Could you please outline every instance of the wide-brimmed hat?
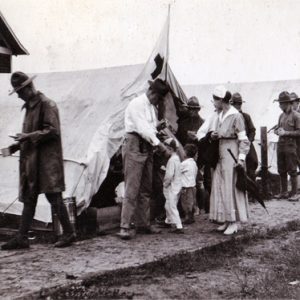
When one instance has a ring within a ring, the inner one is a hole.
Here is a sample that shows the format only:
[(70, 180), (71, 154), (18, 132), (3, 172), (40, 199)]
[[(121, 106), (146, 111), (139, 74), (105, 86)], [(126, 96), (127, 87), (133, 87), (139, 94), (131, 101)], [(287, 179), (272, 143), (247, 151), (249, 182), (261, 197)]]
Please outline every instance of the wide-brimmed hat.
[(237, 103), (243, 103), (246, 101), (243, 101), (242, 96), (241, 97), (240, 93), (235, 93), (232, 95), (231, 102), (232, 104)]
[(159, 78), (154, 81), (148, 81), (149, 84), (151, 89), (156, 92), (163, 96), (165, 96), (170, 90), (169, 86), (166, 82)]
[(286, 91), (284, 91), (280, 93), (277, 100), (276, 98), (274, 101), (274, 102), (285, 103), (291, 102), (294, 100), (291, 100), (290, 94)]
[(213, 93), (213, 96), (218, 97), (216, 98), (224, 99), (225, 96), (227, 91), (225, 87), (222, 85), (218, 86), (216, 86)]
[(300, 99), (296, 93), (294, 92), (290, 93), (291, 102), (292, 101), (300, 101)]
[(197, 97), (193, 96), (190, 98), (189, 98), (187, 102), (188, 108), (193, 109), (201, 109), (201, 106), (199, 105), (199, 101)]
[(18, 72), (14, 72), (11, 77), (11, 85), (12, 85), (14, 89), (8, 94), (11, 95), (16, 92), (23, 88), (32, 82), (35, 77), (36, 79), (36, 75), (30, 77), (24, 73), (19, 71)]

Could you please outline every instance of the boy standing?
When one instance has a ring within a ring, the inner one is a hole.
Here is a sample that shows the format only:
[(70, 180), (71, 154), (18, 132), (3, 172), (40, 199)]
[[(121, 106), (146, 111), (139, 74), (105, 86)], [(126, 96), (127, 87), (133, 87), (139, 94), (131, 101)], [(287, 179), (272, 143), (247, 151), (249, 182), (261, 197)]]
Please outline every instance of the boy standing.
[(184, 148), (186, 154), (186, 158), (181, 164), (181, 180), (182, 186), (181, 199), (181, 203), (183, 211), (185, 215), (184, 224), (190, 224), (194, 223), (194, 208), (196, 204), (196, 180), (198, 169), (195, 161), (195, 157), (197, 153), (197, 147), (192, 144), (187, 144)]

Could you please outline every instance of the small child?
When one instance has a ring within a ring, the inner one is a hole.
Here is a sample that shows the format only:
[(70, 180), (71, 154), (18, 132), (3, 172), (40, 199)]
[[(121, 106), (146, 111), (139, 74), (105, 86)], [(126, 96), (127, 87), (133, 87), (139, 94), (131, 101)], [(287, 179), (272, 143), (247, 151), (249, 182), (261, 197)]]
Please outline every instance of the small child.
[(178, 147), (176, 142), (173, 138), (169, 138), (164, 141), (165, 144), (170, 151), (171, 152), (171, 156), (168, 161), (166, 167), (166, 171), (163, 184), (163, 192), (166, 199), (165, 205), (166, 215), (165, 224), (169, 227), (175, 224), (176, 229), (171, 232), (178, 233), (184, 233), (183, 228), (177, 207), (179, 199), (181, 188), (181, 178), (180, 163), (180, 159), (176, 151)]
[(196, 204), (196, 179), (198, 171), (198, 168), (196, 164), (195, 159), (197, 152), (197, 147), (192, 144), (186, 144), (184, 148), (186, 155), (185, 160), (181, 164), (181, 184), (182, 182), (181, 200), (180, 198), (182, 208), (185, 216), (183, 223), (188, 224), (194, 223), (194, 208)]

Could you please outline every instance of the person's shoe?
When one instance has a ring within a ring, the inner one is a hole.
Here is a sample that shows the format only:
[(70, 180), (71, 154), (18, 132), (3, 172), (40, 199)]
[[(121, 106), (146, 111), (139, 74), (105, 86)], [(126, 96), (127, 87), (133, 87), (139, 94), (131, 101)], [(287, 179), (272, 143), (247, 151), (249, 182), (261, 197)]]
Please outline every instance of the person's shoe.
[(282, 192), (282, 193), (275, 195), (274, 198), (279, 200), (282, 199), (288, 199), (289, 197), (289, 193), (287, 192)]
[(161, 232), (161, 230), (152, 226), (148, 226), (150, 227), (137, 227), (136, 232), (136, 233), (145, 234), (160, 234)]
[(119, 237), (124, 240), (128, 240), (132, 238), (130, 234), (130, 229), (125, 228), (121, 228), (119, 233), (118, 234)]
[(228, 225), (228, 224), (226, 221), (223, 225), (219, 226), (216, 230), (220, 232), (225, 231), (227, 229)]
[(170, 230), (170, 233), (183, 234), (184, 234), (184, 229), (182, 228), (176, 228), (172, 230)]
[(231, 235), (235, 233), (237, 233), (238, 229), (238, 227), (236, 223), (230, 223), (227, 228), (224, 232), (225, 235)]
[(297, 194), (293, 194), (295, 195), (291, 195), (288, 200), (288, 201), (293, 202), (298, 202), (299, 200), (299, 195)]
[(15, 237), (11, 239), (6, 243), (1, 246), (2, 251), (3, 250), (7, 250), (24, 249), (29, 248), (29, 241), (27, 237), (15, 236), (17, 237)]
[(76, 234), (74, 233), (70, 233), (68, 234), (64, 234), (54, 245), (54, 247), (61, 248), (70, 246), (76, 239)]

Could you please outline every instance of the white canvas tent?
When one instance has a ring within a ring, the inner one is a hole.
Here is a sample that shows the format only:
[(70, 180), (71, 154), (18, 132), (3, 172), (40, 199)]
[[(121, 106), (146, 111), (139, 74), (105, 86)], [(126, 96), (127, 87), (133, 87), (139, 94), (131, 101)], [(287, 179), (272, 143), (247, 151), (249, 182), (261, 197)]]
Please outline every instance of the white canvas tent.
[[(79, 214), (84, 208), (89, 206), (92, 196), (96, 194), (107, 173), (110, 160), (121, 144), (124, 134), (124, 110), (131, 99), (146, 90), (148, 80), (160, 77), (167, 80), (174, 92), (184, 103), (187, 99), (186, 95), (198, 97), (203, 108), (200, 113), (204, 118), (213, 111), (211, 96), (215, 85), (203, 85), (180, 87), (168, 63), (169, 49), (168, 41), (170, 20), (168, 16), (158, 40), (146, 64), (85, 71), (37, 74), (35, 82), (37, 88), (50, 98), (56, 101), (60, 111), (64, 156), (66, 187), (64, 197), (76, 196), (76, 202)], [(282, 90), (296, 91), (300, 81), (282, 81), (276, 82), (225, 84), (231, 92), (240, 92), (246, 101), (244, 107), (245, 111), (250, 113), (257, 128), (264, 126), (272, 127), (276, 123), (280, 112), (278, 106), (272, 102)], [(15, 95), (9, 97), (10, 83), (10, 75), (0, 75), (0, 107), (2, 114), (0, 120), (0, 148), (6, 147), (13, 142), (9, 136), (21, 131), (23, 115), (20, 111), (22, 103)], [(22, 210), (22, 204), (16, 201), (18, 194), (18, 156), (6, 157), (0, 156), (0, 211), (19, 215)], [(41, 196), (36, 211), (35, 218), (44, 222), (51, 222), (51, 211), (46, 199)], [(166, 98), (166, 117), (170, 119), (174, 128), (176, 128), (175, 107), (170, 96)]]
[[(142, 69), (142, 65), (95, 70), (60, 73), (50, 73), (38, 74), (35, 82), (38, 89), (57, 102), (60, 112), (65, 163), (66, 187), (65, 197), (76, 196), (78, 208), (82, 209), (88, 205), (91, 197), (95, 194), (106, 175), (110, 159), (120, 145), (123, 135), (123, 112), (129, 101), (120, 101), (120, 91), (127, 83), (131, 82)], [(251, 83), (225, 84), (228, 90), (240, 92), (245, 100), (244, 110), (251, 114), (258, 133), (260, 126), (273, 126), (277, 122), (280, 111), (277, 103), (272, 102), (282, 90), (297, 91), (300, 80), (286, 81)], [(12, 141), (8, 136), (20, 132), (23, 118), (21, 110), (22, 102), (16, 95), (8, 96), (10, 75), (0, 75), (0, 108), (2, 113), (0, 120), (0, 148), (8, 146)], [(0, 155), (0, 211), (5, 210), (10, 203), (18, 196), (18, 156), (4, 158)], [(215, 85), (198, 85), (196, 86), (184, 86), (183, 89), (189, 97), (193, 95), (198, 97), (202, 106), (200, 113), (204, 118), (214, 110), (211, 101), (211, 95)], [(47, 201), (41, 196), (35, 218), (47, 222), (51, 222), (51, 214)], [(22, 204), (17, 201), (6, 212), (20, 215)], [(269, 153), (270, 164), (276, 165), (276, 155)]]

